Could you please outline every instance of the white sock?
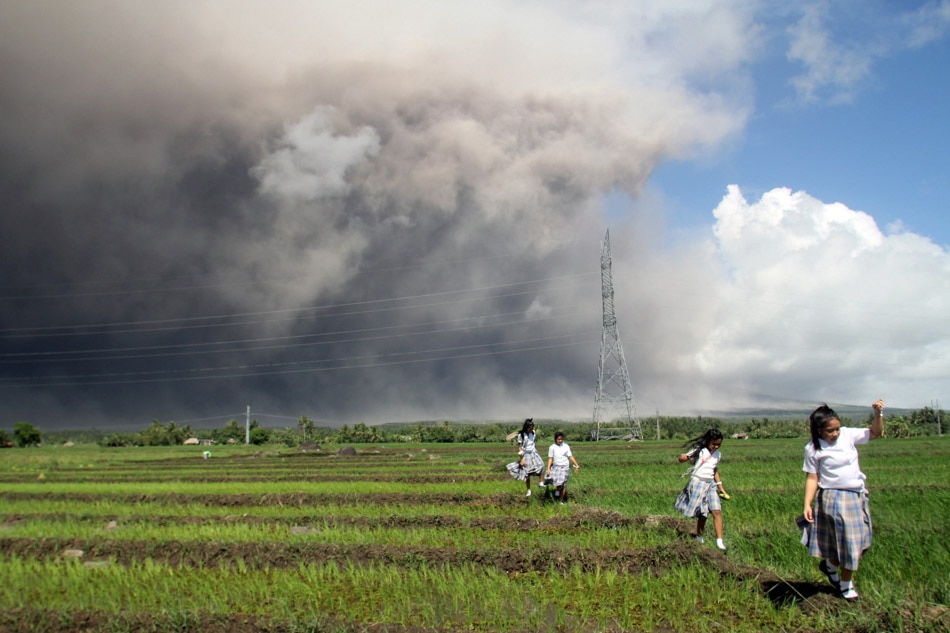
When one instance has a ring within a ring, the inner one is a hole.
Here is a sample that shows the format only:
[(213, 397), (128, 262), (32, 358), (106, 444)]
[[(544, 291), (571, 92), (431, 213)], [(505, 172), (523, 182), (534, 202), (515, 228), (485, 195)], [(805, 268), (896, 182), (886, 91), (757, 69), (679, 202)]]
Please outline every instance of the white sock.
[(836, 573), (837, 569), (837, 565), (833, 564), (829, 559), (825, 559), (825, 563), (827, 570), (831, 573)]
[(853, 589), (853, 582), (849, 581), (839, 580), (839, 586), (842, 592)]

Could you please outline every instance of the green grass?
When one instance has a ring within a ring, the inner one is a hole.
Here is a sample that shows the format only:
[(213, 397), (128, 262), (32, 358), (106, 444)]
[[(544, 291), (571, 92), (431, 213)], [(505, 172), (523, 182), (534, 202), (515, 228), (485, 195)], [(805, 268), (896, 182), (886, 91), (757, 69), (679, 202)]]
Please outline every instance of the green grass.
[[(616, 574), (608, 570), (588, 574), (575, 570), (562, 575), (539, 572), (522, 575), (514, 583), (505, 573), (468, 567), (403, 569), (386, 566), (341, 569), (333, 565), (303, 565), (294, 570), (174, 569), (149, 563), (127, 567), (86, 568), (80, 565), (10, 559), (0, 567), (0, 599), (5, 605), (16, 599), (46, 604), (51, 610), (102, 610), (108, 612), (160, 612), (171, 604), (181, 612), (244, 613), (290, 620), (316, 613), (335, 613), (360, 622), (398, 622), (408, 626), (467, 631), (566, 630), (592, 626), (617, 630), (649, 630), (675, 622), (678, 630), (713, 631), (726, 627), (733, 631), (758, 631), (762, 621), (791, 624), (791, 616), (757, 598), (749, 586), (720, 583), (715, 575), (697, 566), (675, 570), (663, 576)], [(670, 596), (691, 595), (692, 599), (670, 602)], [(707, 616), (712, 608), (717, 613), (715, 622)]]
[[(202, 460), (196, 447), (106, 449), (92, 446), (5, 450), (0, 461), (0, 544), (44, 539), (59, 543), (149, 542), (140, 559), (91, 567), (56, 555), (34, 557), (0, 552), (0, 611), (28, 605), (55, 623), (60, 615), (86, 610), (120, 619), (140, 614), (181, 623), (181, 630), (197, 630), (203, 616), (243, 614), (280, 623), (286, 629), (338, 630), (377, 623), (444, 631), (619, 631), (623, 630), (756, 631), (938, 631), (950, 629), (946, 607), (950, 596), (950, 440), (943, 437), (906, 440), (881, 439), (859, 449), (871, 496), (875, 540), (855, 577), (864, 602), (854, 607), (831, 598), (816, 609), (801, 603), (775, 604), (745, 575), (703, 564), (700, 546), (692, 563), (672, 562), (632, 574), (610, 565), (555, 570), (547, 565), (514, 573), (487, 564), (441, 563), (423, 556), (412, 564), (300, 561), (298, 566), (269, 567), (266, 558), (252, 565), (239, 559), (211, 567), (154, 562), (147, 553), (172, 551), (181, 543), (230, 543), (283, 546), (375, 547), (408, 552), (447, 549), (471, 553), (535, 551), (552, 560), (566, 552), (633, 552), (685, 541), (674, 529), (631, 521), (645, 515), (676, 516), (671, 503), (686, 481), (676, 458), (682, 447), (672, 442), (572, 444), (582, 468), (569, 482), (572, 503), (562, 506), (523, 497), (524, 485), (509, 478), (503, 465), (514, 458), (511, 445), (357, 445), (357, 457), (336, 457), (333, 449), (304, 456), (292, 450), (238, 446), (214, 447), (212, 459)], [(729, 564), (797, 582), (823, 584), (823, 578), (799, 542), (793, 519), (803, 510), (803, 440), (725, 441), (720, 473), (732, 498), (723, 508)], [(622, 527), (559, 522), (586, 510), (614, 511), (627, 520)], [(537, 519), (537, 528), (522, 529), (528, 519)]]
[[(439, 547), (466, 549), (487, 548), (517, 548), (523, 545), (525, 534), (517, 529), (480, 529), (469, 526), (454, 528), (426, 528), (352, 527), (331, 525), (317, 517), (307, 517), (307, 522), (300, 525), (285, 523), (260, 523), (212, 522), (197, 524), (148, 521), (123, 521), (114, 527), (106, 527), (102, 520), (76, 519), (55, 520), (30, 518), (22, 523), (4, 529), (2, 535), (9, 538), (19, 538), (141, 540), (164, 541), (184, 540), (189, 541), (266, 543), (275, 541), (286, 542), (361, 545), (385, 544), (391, 547), (427, 547), (437, 543)], [(608, 549), (652, 547), (668, 543), (674, 532), (657, 530), (648, 531), (633, 529), (556, 531), (539, 527), (536, 532), (563, 548)]]

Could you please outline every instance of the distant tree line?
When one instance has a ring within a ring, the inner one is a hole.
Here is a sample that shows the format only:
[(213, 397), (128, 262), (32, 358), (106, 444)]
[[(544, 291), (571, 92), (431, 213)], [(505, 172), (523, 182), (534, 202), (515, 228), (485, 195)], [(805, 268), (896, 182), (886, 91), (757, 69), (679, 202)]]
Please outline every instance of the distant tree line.
[(41, 445), (42, 439), (42, 435), (39, 429), (32, 424), (27, 422), (15, 422), (12, 436), (4, 430), (0, 429), (0, 448), (9, 448), (14, 446), (21, 447), (28, 447)]
[[(358, 423), (337, 428), (319, 427), (309, 418), (301, 416), (296, 426), (277, 429), (263, 428), (256, 419), (250, 422), (250, 443), (258, 445), (270, 443), (293, 447), (306, 443), (348, 444), (353, 443), (500, 443), (520, 429), (520, 423), (427, 421), (373, 425)], [(16, 422), (12, 435), (0, 428), (0, 447), (27, 447), (40, 445), (45, 437), (48, 442), (95, 442), (104, 447), (181, 445), (188, 438), (210, 439), (217, 443), (245, 443), (245, 424), (231, 418), (224, 427), (193, 431), (190, 426), (153, 420), (149, 426), (137, 432), (69, 431), (42, 433), (33, 423)], [(662, 416), (641, 421), (643, 440), (657, 440), (657, 425), (660, 440), (683, 441), (700, 435), (710, 428), (719, 428), (727, 437), (738, 434), (753, 439), (809, 437), (807, 420), (771, 420), (767, 418), (735, 419), (698, 416), (694, 417)], [(946, 429), (946, 411), (926, 407), (906, 414), (886, 415), (885, 436), (892, 438), (936, 436)], [(563, 431), (568, 442), (590, 442), (596, 425), (590, 422), (535, 418), (539, 442), (551, 442), (555, 431)], [(857, 421), (841, 416), (845, 425), (870, 426), (872, 413)]]
[[(908, 415), (898, 415), (886, 416), (885, 425), (885, 433), (887, 437), (902, 438), (908, 437), (931, 436), (946, 433), (946, 412), (929, 407), (913, 411)], [(870, 425), (871, 415), (869, 415), (866, 422)]]
[[(157, 420), (153, 420), (150, 426), (137, 432), (114, 433), (103, 437), (97, 442), (102, 446), (116, 447), (121, 446), (167, 446), (183, 444), (188, 438), (210, 439), (217, 443), (244, 443), (246, 438), (245, 426), (232, 418), (223, 428), (194, 432), (189, 425), (177, 426), (173, 421), (163, 424)], [(271, 430), (261, 427), (257, 420), (252, 420), (249, 426), (251, 443), (260, 445), (270, 441)]]

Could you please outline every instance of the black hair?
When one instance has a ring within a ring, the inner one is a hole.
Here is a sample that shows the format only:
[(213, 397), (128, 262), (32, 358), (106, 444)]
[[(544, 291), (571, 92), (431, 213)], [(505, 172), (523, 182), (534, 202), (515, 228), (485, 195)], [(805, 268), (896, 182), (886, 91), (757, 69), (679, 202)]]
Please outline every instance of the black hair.
[(563, 438), (565, 434), (561, 431), (556, 431), (554, 435), (554, 438), (555, 444), (558, 437), (562, 437)]
[(714, 428), (708, 430), (703, 434), (686, 442), (683, 446), (689, 448), (687, 454), (691, 463), (695, 464), (701, 449), (708, 448), (710, 443), (714, 441), (723, 439), (723, 435), (719, 429)]
[(518, 443), (523, 445), (525, 441), (530, 430), (534, 427), (533, 418), (529, 418), (524, 421), (521, 431), (518, 434)]
[(810, 434), (815, 451), (822, 449), (819, 441), (821, 432), (828, 423), (834, 419), (840, 419), (836, 412), (826, 404), (824, 402), (811, 413), (809, 419)]

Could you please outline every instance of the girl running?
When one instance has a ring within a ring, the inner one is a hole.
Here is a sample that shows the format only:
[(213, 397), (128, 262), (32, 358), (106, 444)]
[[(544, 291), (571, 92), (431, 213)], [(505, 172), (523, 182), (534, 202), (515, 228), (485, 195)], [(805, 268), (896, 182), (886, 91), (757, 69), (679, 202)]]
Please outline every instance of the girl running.
[(532, 496), (530, 478), (532, 474), (536, 475), (540, 478), (544, 468), (544, 463), (536, 448), (536, 434), (534, 428), (533, 417), (524, 421), (523, 426), (517, 437), (519, 460), (508, 464), (506, 468), (514, 479), (526, 482), (526, 496)]
[(720, 449), (723, 439), (722, 433), (717, 429), (712, 429), (683, 445), (692, 447), (685, 453), (678, 456), (679, 463), (690, 461), (693, 465), (689, 470), (690, 480), (674, 503), (674, 508), (689, 518), (697, 518), (695, 538), (699, 543), (704, 542), (703, 533), (708, 516), (712, 514), (717, 538), (716, 545), (722, 551), (726, 550), (723, 539), (723, 527), (720, 496), (728, 498), (719, 475), (718, 466), (721, 456)]

